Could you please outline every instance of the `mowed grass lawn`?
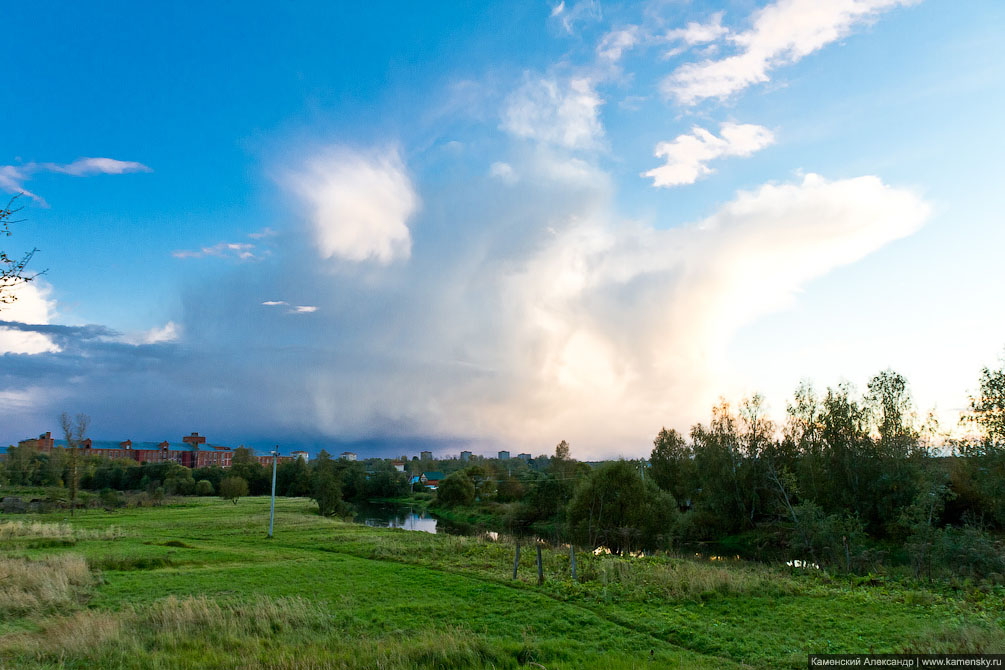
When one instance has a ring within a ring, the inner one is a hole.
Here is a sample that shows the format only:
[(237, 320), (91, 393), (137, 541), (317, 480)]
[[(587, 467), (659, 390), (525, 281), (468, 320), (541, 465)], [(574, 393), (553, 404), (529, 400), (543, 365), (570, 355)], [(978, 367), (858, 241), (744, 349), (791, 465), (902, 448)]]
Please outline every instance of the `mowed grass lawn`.
[(237, 504), (206, 498), (114, 512), (88, 511), (69, 521), (64, 515), (9, 515), (0, 519), (0, 666), (12, 668), (519, 668), (803, 668), (811, 652), (1005, 651), (1005, 592), (999, 588), (933, 586), (901, 580), (857, 580), (741, 563), (711, 563), (660, 557), (642, 558), (578, 555), (579, 582), (572, 582), (567, 551), (545, 549), (546, 585), (537, 586), (533, 548), (524, 546), (518, 580), (512, 581), (513, 543), (360, 526), (319, 517), (308, 500), (278, 499), (275, 539), (267, 539), (268, 498), (244, 498)]

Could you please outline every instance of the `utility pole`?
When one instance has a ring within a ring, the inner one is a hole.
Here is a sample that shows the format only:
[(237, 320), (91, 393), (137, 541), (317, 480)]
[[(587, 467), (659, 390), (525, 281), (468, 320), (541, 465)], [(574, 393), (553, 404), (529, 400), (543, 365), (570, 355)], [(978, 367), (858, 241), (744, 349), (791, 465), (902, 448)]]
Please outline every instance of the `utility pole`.
[(272, 491), (270, 511), (270, 523), (268, 537), (273, 538), (274, 511), (275, 505), (276, 481), (276, 477), (278, 457), (279, 455), (278, 446), (277, 444), (272, 452), (273, 460), (272, 487)]

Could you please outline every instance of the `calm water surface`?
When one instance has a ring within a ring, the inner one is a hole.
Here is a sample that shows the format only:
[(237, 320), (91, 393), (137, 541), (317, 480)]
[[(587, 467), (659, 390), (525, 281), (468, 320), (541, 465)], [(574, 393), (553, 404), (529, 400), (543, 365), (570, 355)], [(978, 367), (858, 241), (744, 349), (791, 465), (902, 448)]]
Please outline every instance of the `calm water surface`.
[(417, 510), (409, 506), (389, 504), (364, 503), (356, 505), (358, 511), (354, 517), (355, 522), (374, 527), (382, 527), (399, 528), (436, 534), (440, 525), (440, 532), (448, 532), (442, 526), (442, 522), (429, 513)]

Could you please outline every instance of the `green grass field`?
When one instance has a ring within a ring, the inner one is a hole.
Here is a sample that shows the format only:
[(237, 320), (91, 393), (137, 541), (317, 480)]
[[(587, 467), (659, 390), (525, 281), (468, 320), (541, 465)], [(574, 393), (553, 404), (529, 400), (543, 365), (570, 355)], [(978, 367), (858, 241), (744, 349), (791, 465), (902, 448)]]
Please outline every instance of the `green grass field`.
[(524, 547), (518, 581), (512, 581), (513, 543), (372, 528), (317, 517), (309, 500), (279, 499), (275, 539), (267, 540), (268, 498), (245, 498), (236, 505), (216, 499), (187, 499), (162, 507), (86, 512), (69, 521), (62, 515), (9, 515), (0, 519), (0, 668), (649, 668), (803, 668), (809, 652), (964, 651), (1005, 652), (1005, 591), (1000, 587), (931, 585), (880, 577), (862, 580), (735, 562), (706, 562), (659, 557), (631, 558), (577, 554), (579, 582), (572, 582), (567, 551), (545, 550), (546, 585), (538, 586), (532, 548)]

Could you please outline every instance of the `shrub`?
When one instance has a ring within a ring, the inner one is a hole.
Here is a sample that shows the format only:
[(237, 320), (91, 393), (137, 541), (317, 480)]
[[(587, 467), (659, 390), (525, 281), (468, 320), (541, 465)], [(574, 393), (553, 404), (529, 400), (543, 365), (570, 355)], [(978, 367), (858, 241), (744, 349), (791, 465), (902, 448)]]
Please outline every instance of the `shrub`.
[(444, 479), (440, 484), (437, 491), (437, 505), (449, 507), (457, 505), (468, 505), (474, 502), (475, 496), (475, 485), (464, 472), (455, 472)]
[(197, 482), (195, 489), (196, 495), (203, 496), (212, 496), (214, 493), (214, 489), (212, 484), (209, 480), (203, 479)]
[(121, 492), (109, 488), (105, 488), (100, 493), (101, 504), (108, 510), (119, 508), (125, 506), (125, 499)]
[(626, 461), (608, 462), (593, 471), (580, 483), (568, 508), (568, 521), (575, 535), (590, 546), (605, 546), (615, 553), (668, 546), (679, 519), (678, 506), (671, 494), (659, 489), (652, 479), (642, 480), (636, 465)]
[(220, 497), (227, 500), (231, 500), (235, 505), (239, 498), (248, 495), (248, 484), (246, 480), (238, 476), (228, 476), (221, 481), (220, 486)]
[(325, 467), (317, 476), (315, 480), (312, 497), (318, 505), (319, 513), (323, 516), (344, 516), (349, 512), (349, 508), (343, 499), (341, 482), (330, 467)]

